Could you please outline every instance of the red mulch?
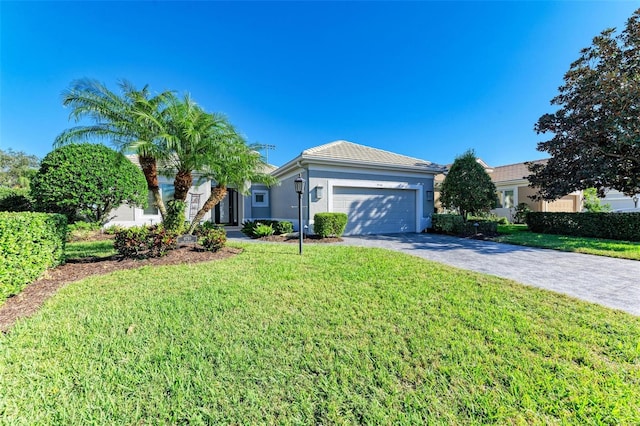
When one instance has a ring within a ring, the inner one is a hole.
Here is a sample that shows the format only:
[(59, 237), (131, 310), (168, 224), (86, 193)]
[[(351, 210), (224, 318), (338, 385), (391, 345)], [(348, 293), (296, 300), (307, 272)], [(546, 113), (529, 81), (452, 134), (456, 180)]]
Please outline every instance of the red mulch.
[(167, 265), (190, 264), (227, 258), (239, 253), (240, 249), (225, 247), (216, 253), (205, 251), (196, 250), (190, 245), (183, 245), (177, 249), (169, 251), (165, 256), (141, 260), (123, 259), (119, 256), (114, 256), (107, 258), (87, 258), (70, 262), (47, 271), (41, 278), (30, 284), (19, 294), (8, 299), (0, 308), (0, 332), (7, 333), (17, 319), (30, 316), (38, 310), (48, 298), (52, 296), (65, 285), (89, 276), (104, 274), (119, 270), (132, 269), (148, 265)]

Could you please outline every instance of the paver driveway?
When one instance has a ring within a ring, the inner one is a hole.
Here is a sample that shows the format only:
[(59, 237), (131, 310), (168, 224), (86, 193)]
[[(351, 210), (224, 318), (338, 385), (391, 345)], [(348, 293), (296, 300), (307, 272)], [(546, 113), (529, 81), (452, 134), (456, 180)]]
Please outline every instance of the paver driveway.
[(343, 244), (391, 249), (461, 268), (508, 278), (522, 283), (562, 293), (636, 315), (640, 315), (640, 261), (619, 259), (576, 253), (564, 252), (469, 239), (430, 234), (394, 234), (385, 235), (350, 237), (343, 237)]

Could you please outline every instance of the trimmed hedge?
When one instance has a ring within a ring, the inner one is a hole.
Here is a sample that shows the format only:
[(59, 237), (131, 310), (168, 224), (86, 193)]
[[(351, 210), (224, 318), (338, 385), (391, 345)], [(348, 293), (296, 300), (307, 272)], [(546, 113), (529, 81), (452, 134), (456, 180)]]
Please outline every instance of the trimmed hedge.
[(46, 269), (54, 267), (64, 262), (64, 252), (67, 233), (67, 221), (65, 216), (57, 214), (23, 212), (19, 213), (5, 212), (0, 212), (0, 303), (8, 297), (19, 293), (25, 286), (39, 277)]
[(438, 233), (453, 234), (457, 234), (462, 228), (464, 221), (461, 215), (453, 214), (432, 214), (432, 228), (434, 232)]
[(346, 213), (336, 213), (326, 212), (324, 213), (318, 213), (314, 215), (314, 233), (323, 238), (331, 236), (341, 237), (345, 230), (348, 219)]
[(640, 213), (614, 213), (608, 212), (586, 213), (529, 212), (526, 219), (529, 230), (539, 233), (565, 235), (569, 236), (598, 238), (629, 241), (640, 241)]
[[(437, 233), (466, 236), (472, 236), (477, 234), (488, 235), (493, 235), (497, 234), (497, 229), (498, 221), (492, 220), (485, 220), (477, 219), (464, 222), (462, 216), (454, 214), (434, 214), (432, 217), (432, 230)], [(475, 226), (476, 222), (479, 226)]]
[(13, 212), (23, 212), (32, 211), (33, 207), (33, 201), (30, 196), (29, 190), (23, 189), (13, 189), (2, 187), (0, 187), (0, 211)]

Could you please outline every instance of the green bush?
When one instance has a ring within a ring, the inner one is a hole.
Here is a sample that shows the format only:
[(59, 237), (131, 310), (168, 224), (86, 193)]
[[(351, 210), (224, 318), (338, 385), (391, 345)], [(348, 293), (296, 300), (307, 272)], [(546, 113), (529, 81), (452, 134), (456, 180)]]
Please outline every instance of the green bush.
[(165, 255), (167, 251), (177, 248), (177, 240), (178, 234), (174, 231), (168, 230), (161, 225), (156, 225), (152, 226), (143, 226), (126, 228), (116, 231), (114, 242), (114, 249), (121, 255), (127, 258), (140, 258), (159, 257)]
[(118, 225), (112, 225), (103, 229), (103, 232), (108, 235), (115, 235), (116, 233), (117, 232), (123, 229), (125, 229)]
[(273, 224), (274, 232), (277, 235), (293, 233), (293, 223), (288, 221), (274, 221), (277, 223)]
[(251, 238), (259, 238), (267, 235), (264, 235), (269, 232), (266, 228), (261, 228), (261, 232), (257, 229), (262, 225), (271, 227), (271, 231), (268, 235), (276, 235), (287, 234), (293, 232), (293, 225), (290, 221), (266, 220), (247, 221), (243, 222), (241, 232)]
[(258, 222), (256, 221), (246, 221), (242, 223), (242, 225), (241, 232), (247, 236), (251, 238), (255, 238), (255, 230), (257, 226)]
[(212, 222), (204, 222), (197, 225), (196, 226), (194, 230), (193, 234), (197, 236), (202, 237), (210, 230), (223, 230), (226, 236), (226, 231), (224, 231), (224, 226), (216, 224)]
[(64, 251), (67, 232), (67, 224), (66, 217), (58, 214), (30, 213), (31, 212), (15, 213), (0, 212), (0, 301), (18, 293), (28, 284), (37, 278), (48, 268), (54, 267), (64, 262)]
[(587, 237), (629, 241), (640, 241), (640, 213), (612, 213), (608, 212), (594, 213), (586, 213), (530, 212), (527, 216), (527, 225), (532, 232), (582, 237)]
[(477, 216), (469, 216), (467, 220), (468, 221), (484, 222), (487, 221), (491, 222), (495, 222), (500, 225), (508, 225), (509, 223), (508, 218), (491, 213), (481, 215)]
[(531, 212), (531, 208), (525, 203), (519, 203), (515, 209), (514, 220), (515, 224), (526, 224), (527, 216), (528, 213)]
[(21, 212), (32, 211), (33, 207), (33, 201), (27, 189), (12, 189), (2, 187), (4, 188), (0, 188), (0, 211), (13, 212)]
[(178, 234), (182, 234), (185, 229), (186, 214), (185, 212), (187, 205), (186, 201), (178, 200), (171, 200), (166, 203), (166, 208), (167, 214), (163, 222), (165, 229), (175, 232)]
[(258, 223), (254, 231), (255, 238), (259, 238), (273, 235), (274, 231), (272, 225), (268, 225), (260, 223)]
[(348, 219), (345, 213), (328, 213), (318, 213), (314, 215), (314, 233), (323, 238), (331, 236), (340, 237), (344, 233)]
[(471, 218), (467, 222), (463, 221), (462, 216), (453, 214), (434, 214), (432, 217), (432, 228), (434, 232), (453, 235), (466, 236), (472, 236), (477, 234), (488, 235), (496, 235), (497, 233), (498, 220), (494, 220), (477, 218)]
[(41, 163), (38, 171), (31, 182), (31, 195), (34, 201), (35, 208), (39, 211), (65, 214), (71, 222), (81, 220), (102, 224), (106, 223), (110, 212), (125, 202), (131, 205), (142, 206), (146, 204), (148, 191), (146, 181), (141, 170), (122, 154), (103, 145), (86, 143), (62, 146), (47, 154)]
[(225, 246), (227, 240), (226, 237), (226, 233), (224, 229), (207, 229), (203, 231), (202, 237), (201, 244), (207, 251), (217, 252)]
[(432, 227), (433, 231), (437, 233), (452, 234), (457, 234), (462, 228), (464, 221), (461, 215), (454, 214), (432, 214)]

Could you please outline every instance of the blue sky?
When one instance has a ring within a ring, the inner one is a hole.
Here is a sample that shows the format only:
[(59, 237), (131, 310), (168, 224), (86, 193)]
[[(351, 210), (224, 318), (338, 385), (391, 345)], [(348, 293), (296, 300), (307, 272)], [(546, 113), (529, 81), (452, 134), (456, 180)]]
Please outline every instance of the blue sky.
[(554, 110), (549, 104), (570, 64), (601, 30), (610, 27), (622, 28), (640, 1), (490, 2), (179, 2), (150, 1), (126, 2), (21, 1), (15, 2), (0, 0), (0, 149), (12, 148), (42, 157), (51, 151), (54, 137), (73, 124), (61, 102), (61, 93), (74, 78), (93, 77), (115, 90), (118, 81), (124, 78), (140, 88), (148, 83), (153, 91), (173, 90), (189, 93), (207, 111), (225, 113), (251, 142), (275, 145), (268, 162), (281, 166), (304, 149), (341, 139), (439, 163), (448, 163), (471, 147), (490, 165), (497, 166), (546, 157), (535, 148), (545, 135), (536, 135), (532, 128), (541, 114)]

